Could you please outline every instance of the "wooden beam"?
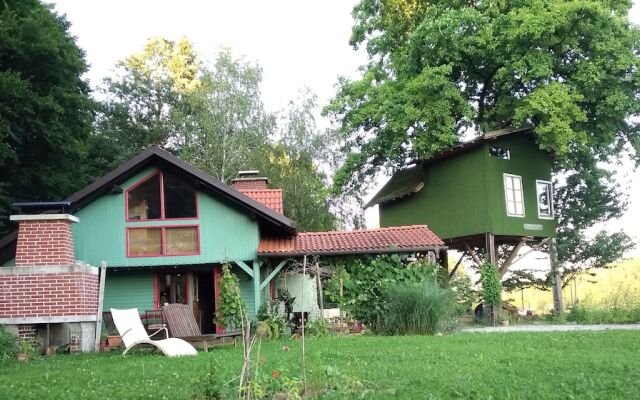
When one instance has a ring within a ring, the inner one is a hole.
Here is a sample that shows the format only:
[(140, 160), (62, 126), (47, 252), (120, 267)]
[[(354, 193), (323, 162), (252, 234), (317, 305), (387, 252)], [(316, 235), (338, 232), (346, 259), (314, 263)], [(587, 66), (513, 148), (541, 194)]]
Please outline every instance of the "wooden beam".
[[(95, 339), (95, 352), (99, 351), (100, 345), (101, 336), (102, 320), (103, 306), (105, 286), (106, 272), (107, 266), (107, 262), (103, 260), (101, 263), (101, 266), (99, 270), (100, 275), (99, 279), (98, 296), (98, 305), (96, 318)], [(47, 341), (49, 340), (49, 324), (47, 324)], [(48, 346), (46, 351), (49, 351)], [(47, 346), (50, 344), (47, 342)]]
[[(544, 239), (541, 242), (536, 245), (532, 246), (529, 250), (524, 253), (514, 261), (513, 260), (512, 264), (517, 262), (532, 252), (535, 251), (540, 250), (538, 249), (552, 238), (549, 237)], [(525, 242), (527, 241), (526, 239)]]
[(463, 243), (467, 251), (467, 252), (472, 258), (477, 265), (479, 267), (483, 266), (481, 265), (483, 264), (475, 253), (466, 242), (463, 241)]
[(463, 260), (463, 259), (467, 253), (466, 251), (464, 252), (463, 252), (460, 258), (457, 262), (452, 270), (449, 274), (448, 276), (448, 280), (450, 280), (454, 275), (458, 268), (461, 264)]
[(521, 240), (514, 248), (507, 258), (500, 267), (499, 269), (500, 277), (502, 278), (506, 273), (508, 269), (513, 263), (518, 254), (519, 250), (526, 244), (526, 240)]
[(275, 276), (284, 266), (289, 261), (286, 259), (280, 262), (276, 267), (265, 279), (260, 285), (260, 290), (263, 290), (270, 282)]
[(238, 260), (236, 261), (234, 261), (237, 265), (247, 273), (251, 278), (254, 278), (254, 274), (252, 270), (244, 261)]
[(253, 260), (253, 273), (254, 297), (254, 317), (257, 316), (261, 303), (261, 299), (260, 276), (260, 264), (257, 260)]

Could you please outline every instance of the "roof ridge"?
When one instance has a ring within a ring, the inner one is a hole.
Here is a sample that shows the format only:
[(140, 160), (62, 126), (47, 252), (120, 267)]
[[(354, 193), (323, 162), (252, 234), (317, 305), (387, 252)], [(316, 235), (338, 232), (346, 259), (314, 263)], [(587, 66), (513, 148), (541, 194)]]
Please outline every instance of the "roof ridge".
[(419, 224), (417, 225), (396, 226), (388, 227), (369, 228), (363, 229), (358, 229), (347, 231), (329, 231), (307, 232), (299, 232), (297, 236), (319, 236), (324, 235), (328, 236), (333, 235), (346, 235), (362, 233), (376, 232), (399, 231), (403, 230), (428, 229), (428, 225), (424, 224)]

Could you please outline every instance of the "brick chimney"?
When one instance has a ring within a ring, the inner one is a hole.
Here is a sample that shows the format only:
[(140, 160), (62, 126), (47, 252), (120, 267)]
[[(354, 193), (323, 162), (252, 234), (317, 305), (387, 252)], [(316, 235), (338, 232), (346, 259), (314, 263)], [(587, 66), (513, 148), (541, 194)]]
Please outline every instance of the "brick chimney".
[(74, 245), (71, 224), (79, 221), (78, 217), (68, 214), (38, 214), (36, 215), (12, 215), (10, 219), (19, 223), (15, 262), (15, 266), (61, 266), (74, 264)]
[(238, 172), (238, 177), (232, 180), (232, 186), (236, 189), (241, 191), (246, 190), (262, 190), (267, 189), (268, 179), (267, 177), (259, 177), (259, 171), (255, 170), (253, 171), (242, 171)]

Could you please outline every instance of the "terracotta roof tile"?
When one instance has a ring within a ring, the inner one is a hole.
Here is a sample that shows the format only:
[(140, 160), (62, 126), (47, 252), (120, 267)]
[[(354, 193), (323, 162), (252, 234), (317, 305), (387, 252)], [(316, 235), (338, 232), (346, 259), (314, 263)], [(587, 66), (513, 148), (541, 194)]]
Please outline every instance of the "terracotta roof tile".
[(391, 227), (365, 230), (318, 232), (305, 232), (293, 237), (270, 237), (262, 238), (258, 248), (258, 254), (264, 256), (282, 256), (312, 254), (323, 255), (388, 253), (400, 250), (413, 251), (422, 251), (432, 249), (436, 246), (444, 246), (444, 242), (425, 225), (413, 225), (409, 226)]
[(239, 189), (239, 191), (247, 196), (260, 203), (268, 207), (281, 214), (283, 214), (283, 193), (282, 189)]

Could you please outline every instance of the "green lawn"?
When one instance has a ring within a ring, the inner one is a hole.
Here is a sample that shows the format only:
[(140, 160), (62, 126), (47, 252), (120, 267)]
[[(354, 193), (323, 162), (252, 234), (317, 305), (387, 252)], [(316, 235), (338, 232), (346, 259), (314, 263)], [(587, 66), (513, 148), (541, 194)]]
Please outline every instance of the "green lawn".
[[(360, 382), (364, 389), (356, 390), (367, 398), (501, 398), (554, 398), (569, 399), (636, 398), (640, 392), (640, 332), (628, 331), (477, 334), (461, 333), (435, 337), (331, 337), (307, 340), (307, 375), (315, 394), (322, 393), (321, 388), (335, 384), (346, 386), (348, 382)], [(0, 399), (119, 399), (142, 398), (190, 399), (205, 388), (208, 371), (215, 369), (220, 380), (229, 381), (239, 370), (242, 349), (222, 348), (190, 357), (171, 359), (153, 354), (134, 354), (123, 357), (116, 354), (69, 355), (35, 359), (26, 363), (11, 362), (0, 366)], [(272, 370), (280, 371), (280, 378), (299, 375), (300, 340), (263, 341), (261, 357), (264, 362), (260, 367), (270, 379)], [(286, 344), (291, 348), (287, 353), (280, 348)]]

